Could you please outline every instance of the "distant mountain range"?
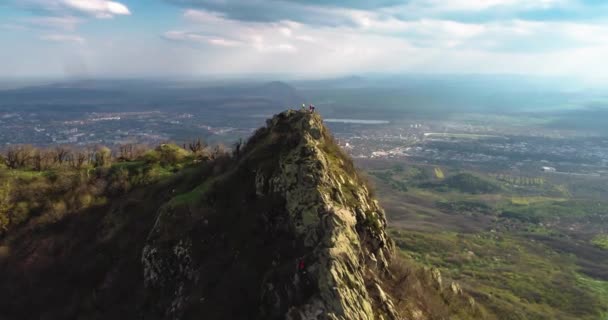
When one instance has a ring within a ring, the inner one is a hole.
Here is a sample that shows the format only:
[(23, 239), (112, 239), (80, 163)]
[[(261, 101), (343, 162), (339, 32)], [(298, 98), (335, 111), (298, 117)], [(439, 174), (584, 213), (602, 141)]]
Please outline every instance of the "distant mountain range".
[[(112, 81), (106, 80), (85, 80), (53, 84), (0, 91), (0, 105), (33, 106), (40, 106), (57, 104), (66, 105), (86, 105), (94, 103), (98, 106), (105, 106), (111, 109), (111, 105), (120, 105), (120, 109), (149, 105), (152, 100), (156, 106), (163, 102), (171, 103), (173, 108), (179, 108), (179, 104), (173, 102), (194, 102), (199, 101), (201, 106), (210, 107), (237, 107), (250, 108), (259, 107), (280, 109), (301, 104), (304, 100), (297, 90), (284, 82), (219, 84), (221, 85), (208, 84), (199, 87), (192, 84), (186, 85), (171, 82), (123, 80)], [(197, 108), (189, 104), (188, 108)]]

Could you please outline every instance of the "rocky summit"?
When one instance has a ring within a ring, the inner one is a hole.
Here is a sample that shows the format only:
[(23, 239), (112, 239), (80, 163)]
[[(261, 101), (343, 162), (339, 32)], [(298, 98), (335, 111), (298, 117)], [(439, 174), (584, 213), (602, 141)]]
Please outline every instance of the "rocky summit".
[[(145, 285), (151, 292), (157, 311), (169, 318), (182, 318), (199, 310), (227, 308), (218, 314), (267, 319), (398, 319), (391, 301), (384, 292), (377, 275), (388, 272), (389, 260), (392, 254), (392, 244), (385, 232), (386, 221), (384, 213), (355, 169), (352, 162), (336, 145), (319, 115), (305, 111), (286, 111), (268, 120), (266, 127), (259, 129), (238, 152), (236, 164), (196, 190), (197, 195), (174, 199), (162, 207), (141, 254)], [(222, 296), (223, 282), (229, 282), (234, 289)]]

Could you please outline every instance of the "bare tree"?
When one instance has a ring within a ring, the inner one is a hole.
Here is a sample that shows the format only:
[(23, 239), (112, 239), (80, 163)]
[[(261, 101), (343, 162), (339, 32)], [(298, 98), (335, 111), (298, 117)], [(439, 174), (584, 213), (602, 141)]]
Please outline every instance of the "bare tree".
[(32, 169), (36, 171), (41, 171), (43, 170), (42, 163), (42, 155), (43, 151), (39, 149), (36, 149), (33, 153), (31, 160), (32, 165)]
[(55, 158), (55, 163), (56, 163), (60, 166), (64, 164), (64, 162), (68, 161), (69, 157), (70, 151), (67, 147), (63, 146), (59, 146), (55, 148), (54, 156)]
[(133, 155), (134, 145), (132, 144), (124, 144), (126, 145), (121, 145), (119, 148), (119, 155), (118, 159), (121, 160), (132, 160), (134, 159)]
[(77, 169), (81, 169), (86, 165), (88, 164), (89, 156), (86, 150), (79, 150), (74, 154), (73, 159), (74, 157), (73, 163), (73, 167)]
[(196, 154), (200, 154), (207, 146), (207, 144), (199, 138), (195, 141), (193, 141), (188, 144), (188, 149), (193, 152), (192, 153)]
[(56, 163), (55, 160), (56, 156), (55, 155), (55, 151), (50, 149), (44, 149), (46, 150), (41, 150), (39, 151), (40, 157), (40, 168), (43, 170), (49, 169), (53, 167)]
[(13, 168), (13, 169), (17, 168), (18, 158), (19, 158), (18, 151), (16, 148), (12, 148), (12, 147), (8, 149), (6, 153), (6, 163), (9, 168)]
[(11, 168), (15, 169), (20, 168), (25, 168), (29, 164), (34, 154), (35, 150), (31, 145), (23, 145), (9, 148), (6, 155), (6, 159), (7, 165)]

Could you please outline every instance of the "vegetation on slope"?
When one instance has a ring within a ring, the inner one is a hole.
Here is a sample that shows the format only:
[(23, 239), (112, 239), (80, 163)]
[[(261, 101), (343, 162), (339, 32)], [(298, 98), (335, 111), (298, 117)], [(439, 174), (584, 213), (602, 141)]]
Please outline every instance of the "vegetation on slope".
[(608, 311), (608, 304), (584, 282), (593, 280), (578, 272), (575, 259), (555, 252), (543, 244), (526, 241), (513, 236), (498, 235), (490, 233), (473, 235), (450, 233), (429, 233), (395, 230), (391, 234), (402, 251), (425, 265), (436, 266), (451, 278), (460, 282), (477, 300), (502, 319), (596, 319), (603, 312)]
[[(581, 182), (525, 176), (509, 179), (503, 174), (474, 173), (499, 187), (482, 193), (470, 193), (468, 188), (458, 186), (448, 189), (420, 187), (426, 183), (438, 183), (433, 166), (411, 165), (377, 169), (371, 172), (380, 188), (381, 199), (393, 224), (392, 236), (403, 253), (424, 265), (437, 267), (449, 278), (457, 280), (465, 291), (471, 293), (480, 304), (500, 319), (603, 319), (608, 311), (608, 301), (605, 294), (608, 287), (608, 255), (603, 248), (604, 240), (603, 228), (608, 218), (608, 205), (602, 197), (576, 197), (570, 191)], [(445, 168), (447, 180), (456, 174)], [(399, 183), (405, 185), (407, 189), (398, 187)]]
[[(5, 196), (2, 207), (9, 223), (0, 241), (0, 317), (10, 319), (67, 318), (79, 317), (90, 318), (137, 318), (145, 299), (139, 288), (143, 287), (140, 256), (143, 245), (154, 222), (158, 208), (177, 193), (192, 190), (205, 176), (209, 176), (230, 157), (222, 148), (203, 148), (188, 151), (175, 145), (162, 145), (157, 148), (145, 150), (141, 155), (131, 160), (112, 157), (109, 165), (101, 167), (92, 165), (82, 168), (58, 166), (37, 172), (30, 169), (0, 169), (11, 187), (2, 189)], [(26, 204), (28, 211), (21, 223), (14, 220), (16, 209)], [(85, 198), (91, 201), (76, 201)], [(64, 203), (60, 207), (54, 203)]]
[[(170, 176), (181, 169), (223, 154), (221, 149), (212, 150), (203, 148), (193, 151), (169, 144), (164, 144), (152, 149), (138, 148), (138, 153), (128, 152), (134, 147), (122, 146), (117, 156), (113, 156), (110, 149), (102, 147), (86, 151), (60, 147), (50, 150), (42, 150), (31, 147), (21, 146), (8, 149), (6, 159), (6, 164), (0, 168), (0, 236), (16, 228), (29, 223), (31, 228), (59, 221), (66, 215), (95, 206), (101, 206), (107, 203), (108, 199), (128, 192), (136, 187), (152, 184)], [(39, 165), (39, 159), (46, 159)]]

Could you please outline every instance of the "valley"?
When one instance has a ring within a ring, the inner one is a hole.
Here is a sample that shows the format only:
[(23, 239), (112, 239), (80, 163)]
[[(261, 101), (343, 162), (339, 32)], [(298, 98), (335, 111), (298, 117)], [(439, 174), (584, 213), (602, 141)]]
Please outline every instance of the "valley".
[(608, 309), (606, 295), (608, 288), (608, 251), (601, 245), (607, 231), (608, 204), (603, 196), (608, 181), (595, 177), (568, 177), (539, 172), (534, 176), (512, 177), (499, 173), (465, 170), (443, 166), (393, 161), (360, 162), (375, 183), (381, 203), (387, 211), (392, 235), (404, 255), (412, 258), (423, 265), (436, 266), (452, 279), (456, 280), (481, 303), (506, 319), (603, 319)]

